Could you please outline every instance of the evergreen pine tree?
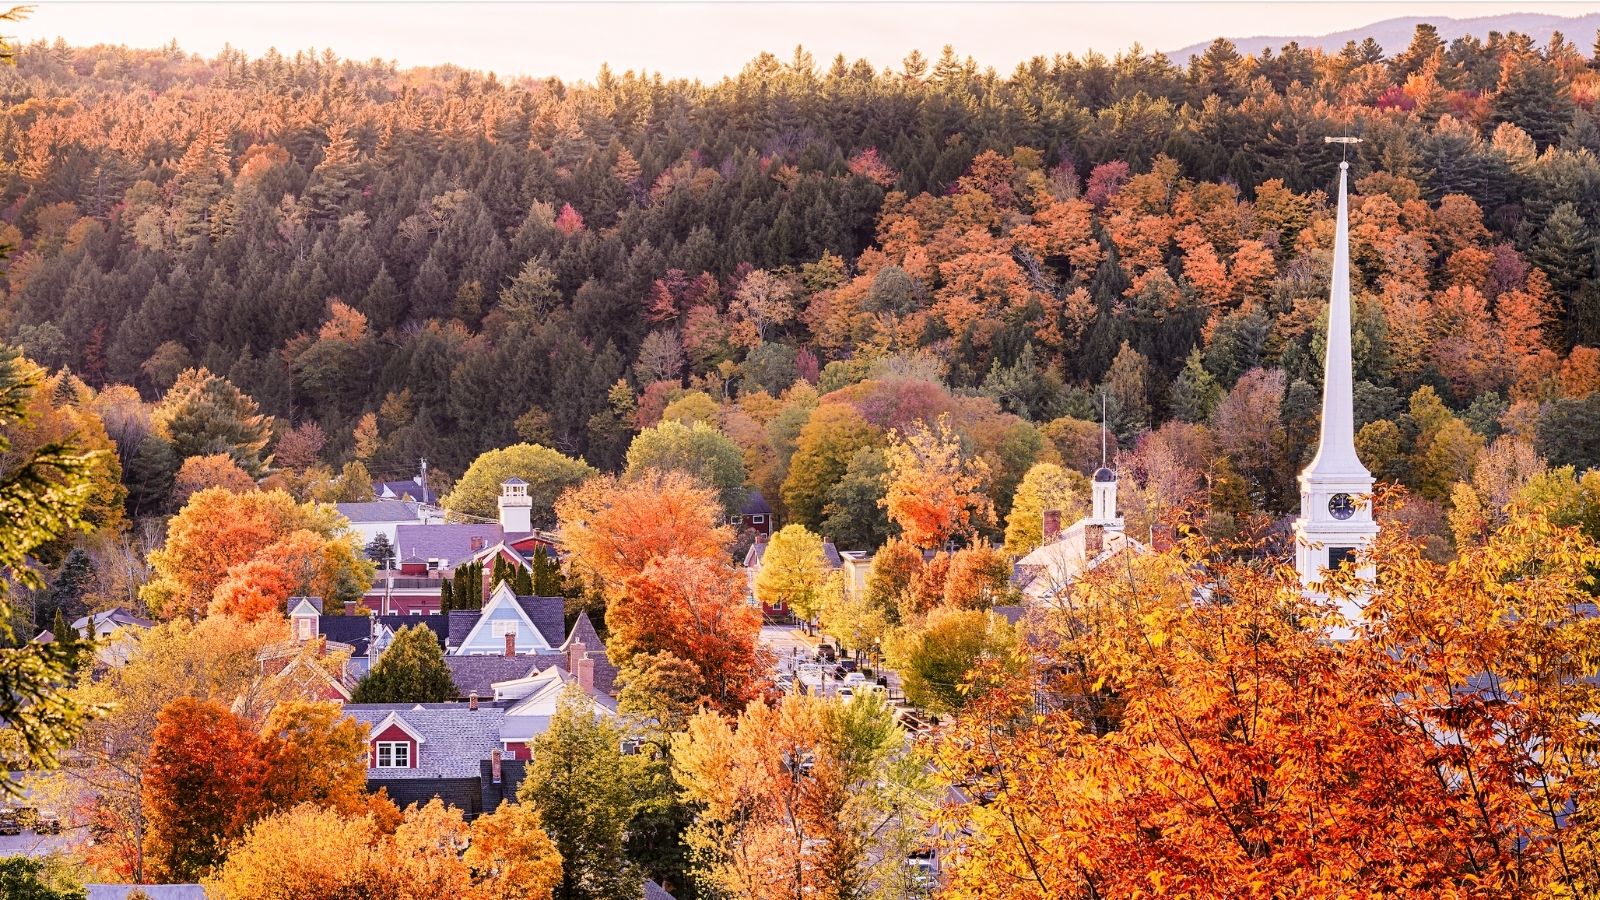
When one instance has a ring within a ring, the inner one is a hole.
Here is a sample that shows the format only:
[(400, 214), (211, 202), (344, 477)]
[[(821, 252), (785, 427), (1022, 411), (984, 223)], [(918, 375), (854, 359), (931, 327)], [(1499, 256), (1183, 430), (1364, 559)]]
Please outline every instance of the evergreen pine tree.
[(562, 582), (559, 562), (551, 558), (545, 547), (540, 546), (535, 549), (532, 564), (532, 572), (530, 577), (529, 594), (540, 596), (559, 596), (562, 592)]
[(381, 569), (387, 569), (393, 565), (395, 553), (393, 544), (385, 533), (380, 532), (364, 548), (365, 556)]
[(440, 586), (441, 604), (440, 609), (441, 613), (447, 613), (455, 608), (453, 586), (451, 579), (443, 579)]
[(95, 575), (93, 562), (86, 552), (75, 547), (67, 554), (56, 576), (41, 601), (41, 610), (49, 614), (66, 617), (69, 622), (86, 615), (87, 611), (83, 598), (92, 585)]
[(419, 624), (398, 629), (389, 646), (358, 683), (352, 695), (352, 703), (426, 703), (447, 701), (456, 698), (457, 691), (437, 637), (427, 625)]
[(1224, 394), (1217, 380), (1204, 366), (1201, 352), (1197, 346), (1188, 356), (1183, 368), (1173, 382), (1170, 392), (1170, 404), (1173, 415), (1181, 421), (1196, 423), (1205, 422)]
[(513, 581), (513, 592), (519, 596), (530, 596), (535, 595), (534, 583), (529, 568), (517, 567)]
[(1529, 251), (1530, 259), (1548, 275), (1553, 294), (1565, 305), (1559, 318), (1567, 324), (1566, 346), (1600, 343), (1600, 296), (1596, 296), (1596, 252), (1593, 234), (1573, 203), (1565, 201), (1555, 207)]

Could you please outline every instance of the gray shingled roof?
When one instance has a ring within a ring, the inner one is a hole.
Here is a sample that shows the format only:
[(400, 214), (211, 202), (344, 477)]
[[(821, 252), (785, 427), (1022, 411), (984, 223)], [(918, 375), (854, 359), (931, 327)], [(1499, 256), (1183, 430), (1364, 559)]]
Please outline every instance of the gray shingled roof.
[(375, 708), (362, 704), (347, 704), (344, 708), (346, 716), (361, 722), (370, 730), (393, 713), (424, 738), (416, 768), (404, 769), (368, 769), (368, 777), (385, 779), (478, 778), (480, 761), (489, 758), (492, 751), (501, 747), (500, 733), (504, 715), (503, 708), (481, 706), (475, 711), (461, 704), (446, 708), (395, 710), (389, 704)]
[(575, 621), (562, 647), (567, 648), (575, 641), (581, 642), (587, 650), (603, 649), (603, 644), (586, 611), (581, 611)]
[(559, 647), (564, 643), (566, 636), (564, 613), (565, 598), (553, 597), (519, 596), (516, 600), (551, 647)]
[[(418, 524), (397, 524), (395, 542), (401, 554), (408, 557), (414, 555), (427, 559), (435, 558), (448, 560), (447, 566), (452, 567), (468, 559), (477, 551), (502, 542), (503, 532), (498, 524)], [(473, 549), (473, 538), (482, 538), (484, 547)]]
[(484, 699), (493, 695), (493, 683), (520, 679), (565, 661), (565, 655), (558, 653), (540, 653), (511, 656), (495, 655), (447, 655), (444, 660), (451, 671), (459, 697), (466, 697), (475, 692)]
[(193, 884), (136, 885), (128, 884), (86, 884), (87, 900), (124, 900), (132, 892), (137, 889), (152, 900), (207, 900), (207, 894), (201, 885)]
[(419, 503), (412, 501), (386, 499), (366, 502), (342, 502), (334, 504), (338, 512), (354, 524), (372, 524), (392, 522), (420, 522)]
[(448, 646), (452, 648), (459, 647), (465, 640), (481, 616), (481, 610), (450, 610), (447, 615), (448, 619), (447, 634)]
[(747, 491), (745, 502), (741, 509), (741, 514), (747, 516), (772, 514), (772, 508), (762, 493), (758, 490), (751, 489)]
[(658, 883), (650, 879), (646, 879), (643, 884), (642, 889), (642, 900), (675, 900), (674, 896), (670, 893)]
[(107, 622), (119, 627), (126, 626), (134, 626), (144, 628), (151, 628), (154, 623), (150, 620), (138, 616), (128, 612), (120, 607), (115, 607), (109, 610), (80, 618), (71, 624), (72, 628), (81, 632), (86, 628), (92, 618), (96, 627)]
[(425, 491), (417, 479), (400, 480), (374, 483), (374, 493), (381, 497), (386, 489), (397, 498), (408, 496), (424, 502), (432, 502), (437, 499), (432, 490)]

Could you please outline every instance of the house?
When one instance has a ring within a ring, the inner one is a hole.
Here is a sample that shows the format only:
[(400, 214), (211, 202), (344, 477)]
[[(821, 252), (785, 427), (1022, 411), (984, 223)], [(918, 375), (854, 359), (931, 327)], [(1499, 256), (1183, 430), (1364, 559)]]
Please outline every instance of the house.
[[(119, 666), (126, 662), (134, 650), (139, 634), (153, 626), (152, 621), (133, 614), (120, 607), (78, 618), (69, 626), (82, 638), (93, 638), (96, 643), (96, 663), (103, 666)], [(51, 642), (56, 638), (52, 631), (44, 630), (35, 637), (35, 641), (43, 643)]]
[(531, 527), (531, 503), (526, 482), (513, 477), (502, 483), (497, 522), (446, 522), (427, 512), (421, 521), (395, 522), (391, 537), (398, 560), (378, 571), (364, 599), (368, 606), (386, 614), (432, 614), (440, 611), (441, 584), (463, 563), (482, 563), (487, 578), (497, 557), (518, 568), (530, 569), (535, 555), (541, 547), (554, 558), (558, 545), (554, 535)]
[(437, 796), (471, 818), (484, 812), (482, 763), (499, 761), (503, 756), (499, 737), (506, 709), (479, 703), (449, 704), (347, 704), (344, 715), (367, 726), (368, 761), (367, 782), (368, 791), (385, 790), (398, 806), (425, 803)]
[(439, 499), (425, 481), (425, 463), (422, 472), (410, 479), (394, 481), (376, 481), (373, 485), (374, 496), (380, 500), (411, 500), (430, 505), (436, 505)]
[[(323, 601), (316, 597), (290, 597), (287, 602), (289, 625), (288, 639), (265, 647), (257, 653), (257, 658), (270, 695), (285, 699), (292, 697), (317, 701), (348, 702), (357, 679), (349, 664), (356, 650), (352, 644), (330, 640), (322, 634)], [(366, 617), (351, 615), (351, 620)]]
[[(505, 582), (500, 582), (494, 589), (480, 610), (451, 611), (452, 632), (450, 639), (454, 655), (505, 655), (509, 649), (513, 654), (528, 654), (551, 650), (564, 641), (564, 597), (518, 597)], [(468, 624), (467, 616), (455, 616), (456, 611), (471, 615), (470, 626), (458, 635), (456, 630)]]
[(729, 517), (729, 522), (734, 528), (736, 533), (742, 533), (747, 529), (753, 530), (758, 534), (758, 539), (771, 537), (775, 530), (775, 518), (771, 507), (759, 490), (750, 489), (740, 513)]
[(127, 900), (134, 897), (142, 897), (148, 900), (207, 900), (207, 894), (203, 886), (198, 884), (115, 884), (93, 883), (84, 885), (86, 892), (86, 900)]
[(1026, 603), (1052, 605), (1084, 574), (1127, 552), (1142, 554), (1149, 553), (1149, 547), (1125, 535), (1123, 518), (1117, 515), (1117, 475), (1110, 468), (1103, 466), (1094, 473), (1092, 480), (1092, 509), (1089, 515), (1062, 530), (1059, 510), (1045, 510), (1042, 515), (1043, 544), (1015, 563), (1012, 582), (1022, 593)]
[(363, 548), (369, 544), (380, 534), (384, 535), (393, 546), (396, 541), (397, 528), (402, 525), (440, 523), (444, 521), (442, 512), (435, 508), (416, 501), (395, 499), (380, 499), (366, 502), (343, 502), (334, 504), (336, 510), (350, 522), (350, 530), (357, 535)]

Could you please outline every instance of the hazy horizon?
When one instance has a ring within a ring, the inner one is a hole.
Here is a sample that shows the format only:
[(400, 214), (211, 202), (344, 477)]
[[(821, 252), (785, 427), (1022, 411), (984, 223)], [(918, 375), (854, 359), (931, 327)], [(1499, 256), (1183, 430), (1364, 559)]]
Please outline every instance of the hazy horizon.
[(1273, 3), (1152, 3), (704, 2), (694, 2), (515, 3), (465, 2), (439, 6), (394, 2), (266, 3), (178, 2), (60, 2), (39, 4), (29, 18), (6, 28), (22, 42), (63, 40), (73, 45), (116, 44), (153, 49), (175, 40), (184, 51), (211, 57), (228, 45), (256, 57), (274, 48), (283, 53), (329, 48), (343, 58), (391, 60), (404, 67), (452, 64), (507, 76), (558, 77), (567, 81), (592, 80), (603, 63), (620, 73), (629, 70), (708, 81), (732, 75), (762, 51), (785, 58), (800, 44), (823, 66), (840, 52), (852, 61), (865, 57), (878, 69), (897, 64), (913, 48), (935, 58), (946, 43), (983, 66), (1006, 72), (1031, 57), (1094, 50), (1110, 55), (1137, 43), (1149, 50), (1170, 51), (1219, 36), (1242, 38), (1268, 34), (1325, 34), (1402, 16), (1431, 15), (1465, 18), (1513, 13), (1579, 15), (1595, 11), (1593, 5), (1567, 2)]

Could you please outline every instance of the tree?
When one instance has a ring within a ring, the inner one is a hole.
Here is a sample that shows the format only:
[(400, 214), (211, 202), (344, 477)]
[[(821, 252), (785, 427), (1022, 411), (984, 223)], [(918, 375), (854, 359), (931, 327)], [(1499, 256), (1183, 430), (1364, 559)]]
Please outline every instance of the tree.
[(263, 809), (263, 790), (268, 770), (257, 738), (247, 724), (216, 702), (179, 697), (161, 711), (153, 736), (143, 788), (143, 801), (149, 825), (143, 844), (149, 874), (165, 881), (193, 881), (223, 863), (229, 844), (243, 836), (247, 825)]
[(352, 703), (426, 703), (447, 701), (459, 695), (443, 656), (437, 636), (425, 625), (419, 624), (398, 629), (388, 647), (357, 684), (352, 694)]
[(572, 568), (597, 580), (613, 601), (620, 596), (625, 582), (645, 569), (654, 559), (672, 554), (709, 560), (726, 560), (726, 546), (732, 539), (732, 529), (723, 523), (722, 508), (714, 491), (681, 472), (650, 473), (623, 482), (609, 476), (594, 478), (563, 496), (557, 503), (558, 522)]
[(1014, 593), (1011, 587), (1012, 567), (1009, 559), (987, 542), (980, 542), (951, 554), (943, 588), (943, 601), (946, 606), (973, 610), (984, 611), (998, 605), (1006, 605)]
[(723, 560), (672, 553), (652, 559), (639, 574), (627, 578), (622, 595), (612, 598), (605, 615), (609, 633), (607, 648), (612, 659), (625, 668), (638, 656), (666, 652), (694, 666), (698, 675), (692, 688), (713, 708), (734, 712), (763, 691), (768, 662), (758, 640), (761, 621), (758, 611), (746, 602), (748, 580)]
[(453, 512), (490, 519), (499, 518), (498, 502), (502, 483), (512, 478), (519, 478), (528, 483), (528, 493), (532, 501), (532, 524), (546, 529), (555, 523), (554, 505), (562, 493), (596, 474), (595, 470), (587, 464), (545, 447), (534, 444), (519, 443), (503, 448), (488, 451), (478, 456), (443, 501), (445, 508)]
[(186, 503), (193, 494), (208, 488), (221, 488), (236, 493), (254, 490), (256, 486), (255, 481), (226, 452), (186, 458), (179, 467), (173, 485), (173, 499), (180, 504)]
[(95, 571), (90, 555), (80, 548), (74, 548), (66, 557), (47, 590), (38, 602), (35, 614), (35, 624), (39, 625), (58, 616), (69, 623), (86, 615), (88, 611), (84, 598), (92, 588), (95, 580)]
[(1047, 509), (1060, 514), (1059, 523), (1063, 527), (1079, 518), (1088, 511), (1087, 497), (1090, 487), (1088, 480), (1079, 472), (1065, 469), (1052, 463), (1038, 463), (1030, 468), (1017, 488), (1006, 522), (1004, 550), (1013, 557), (1022, 557), (1043, 543), (1043, 514)]
[(883, 648), (889, 666), (901, 673), (908, 701), (919, 707), (942, 713), (958, 711), (966, 702), (968, 694), (963, 688), (971, 673), (984, 659), (1006, 664), (1016, 649), (1016, 636), (1006, 620), (991, 612), (939, 606), (929, 612), (924, 623), (904, 627), (891, 634)]
[(843, 476), (827, 490), (820, 530), (838, 546), (850, 549), (875, 549), (888, 539), (892, 531), (887, 514), (880, 502), (884, 497), (887, 464), (882, 450), (874, 447), (860, 448), (849, 457)]
[(59, 861), (51, 858), (37, 859), (24, 856), (13, 856), (0, 861), (0, 894), (11, 900), (86, 900), (87, 894), (80, 880), (73, 877)]
[(953, 538), (967, 535), (994, 522), (993, 506), (984, 492), (990, 472), (984, 460), (965, 454), (947, 416), (943, 416), (931, 427), (919, 421), (902, 433), (892, 434), (886, 457), (890, 470), (889, 487), (881, 503), (909, 541), (922, 548), (940, 547)]
[(334, 703), (291, 700), (273, 708), (261, 730), (262, 753), (267, 773), (262, 788), (263, 798), (273, 809), (288, 809), (305, 802), (331, 807), (349, 814), (361, 814), (367, 810), (366, 777), (368, 750), (365, 728), (355, 720), (342, 717), (339, 707)]
[(371, 817), (345, 815), (334, 809), (309, 803), (266, 817), (255, 823), (206, 885), (208, 892), (227, 898), (260, 898), (266, 900), (334, 900), (341, 897), (362, 900), (380, 897), (381, 879), (391, 873), (380, 873), (375, 848), (387, 840)]
[[(1252, 895), (1268, 871), (1276, 892), (1329, 896), (1383, 890), (1398, 895), (1571, 890), (1593, 871), (1586, 826), (1561, 812), (1553, 797), (1588, 797), (1595, 773), (1558, 750), (1586, 729), (1574, 687), (1588, 677), (1589, 662), (1552, 678), (1542, 654), (1585, 651), (1597, 638), (1575, 609), (1597, 550), (1587, 537), (1524, 514), (1489, 541), (1444, 564), (1426, 560), (1422, 542), (1385, 528), (1372, 551), (1380, 582), (1370, 593), (1347, 571), (1330, 588), (1364, 595), (1364, 613), (1352, 642), (1329, 642), (1324, 627), (1341, 621), (1333, 602), (1304, 594), (1292, 570), (1237, 546), (1190, 539), (1178, 548), (1081, 579), (1073, 603), (1029, 636), (1051, 663), (1030, 668), (1026, 677), (982, 675), (940, 755), (943, 776), (971, 793), (951, 820), (966, 823), (946, 887), (955, 897), (994, 896), (1041, 898), (1115, 896), (1158, 890)], [(1200, 570), (1213, 593), (1198, 601), (1193, 574)], [(1373, 853), (1373, 835), (1403, 836)], [(1512, 760), (1537, 760), (1534, 777)], [(1466, 671), (1483, 690), (1461, 690)], [(1041, 711), (1040, 690), (1057, 701)]]
[(769, 606), (788, 606), (804, 619), (811, 620), (817, 616), (821, 589), (828, 574), (822, 539), (800, 525), (790, 524), (774, 534), (763, 553), (754, 588), (756, 599)]
[(555, 887), (554, 900), (636, 900), (641, 890), (641, 874), (625, 853), (626, 830), (634, 812), (635, 792), (629, 778), (633, 761), (621, 754), (622, 732), (610, 719), (595, 714), (587, 697), (569, 688), (562, 697), (545, 733), (535, 739), (531, 759), (517, 801), (537, 811), (537, 817), (558, 852), (561, 863), (559, 883)]
[(1188, 356), (1182, 369), (1172, 383), (1170, 401), (1173, 415), (1183, 422), (1200, 423), (1207, 421), (1223, 397), (1223, 390), (1215, 377), (1205, 368), (1201, 351), (1197, 348)]
[[(56, 753), (70, 745), (95, 709), (76, 702), (67, 690), (80, 668), (88, 662), (87, 648), (81, 642), (58, 635), (56, 641), (0, 649), (0, 776), (14, 768), (54, 768)], [(39, 591), (44, 581), (33, 566), (33, 552), (40, 547), (85, 527), (84, 511), (91, 486), (89, 470), (98, 456), (77, 452), (69, 443), (51, 442), (32, 449), (0, 473), (0, 569), (8, 575), (6, 581)], [(0, 348), (0, 420), (15, 421), (24, 417), (28, 396), (36, 382), (14, 351)], [(0, 592), (0, 622), (10, 623), (11, 606), (5, 593)], [(16, 782), (0, 777), (0, 791), (13, 791)], [(11, 449), (9, 439), (0, 433), (0, 454)], [(0, 637), (11, 638), (10, 627), (5, 625)]]
[(816, 408), (801, 428), (781, 491), (782, 503), (797, 523), (813, 528), (820, 527), (828, 494), (844, 477), (855, 453), (861, 449), (882, 446), (882, 430), (871, 424), (850, 404), (826, 403)]
[(808, 896), (845, 897), (866, 896), (870, 885), (888, 888), (905, 868), (906, 847), (894, 852), (900, 831), (916, 831), (926, 806), (913, 774), (917, 766), (902, 766), (896, 752), (904, 741), (884, 701), (870, 693), (846, 705), (806, 695), (788, 694), (775, 706), (753, 704), (734, 721), (709, 712), (697, 715), (673, 742), (673, 769), (687, 800), (701, 810), (686, 838), (696, 853), (698, 880), (721, 895), (770, 900)]
[(266, 448), (271, 439), (272, 418), (261, 413), (257, 403), (224, 378), (202, 368), (183, 371), (155, 408), (151, 422), (158, 435), (170, 442), (180, 459), (225, 452), (248, 474), (258, 477), (264, 474), (269, 463)]
[(743, 455), (734, 443), (712, 426), (699, 422), (687, 425), (679, 421), (665, 419), (654, 427), (643, 430), (634, 439), (627, 452), (625, 478), (635, 478), (652, 471), (659, 472), (675, 471), (684, 473), (717, 490), (723, 509), (730, 515), (737, 514), (744, 505), (746, 476)]
[(380, 531), (374, 537), (364, 548), (364, 555), (379, 569), (397, 568), (397, 558), (396, 549), (386, 533)]
[(555, 889), (562, 885), (563, 858), (541, 823), (541, 812), (529, 803), (504, 803), (496, 810), (473, 821), (471, 828), (471, 842), (462, 858), (475, 882), (471, 900), (553, 900)]

